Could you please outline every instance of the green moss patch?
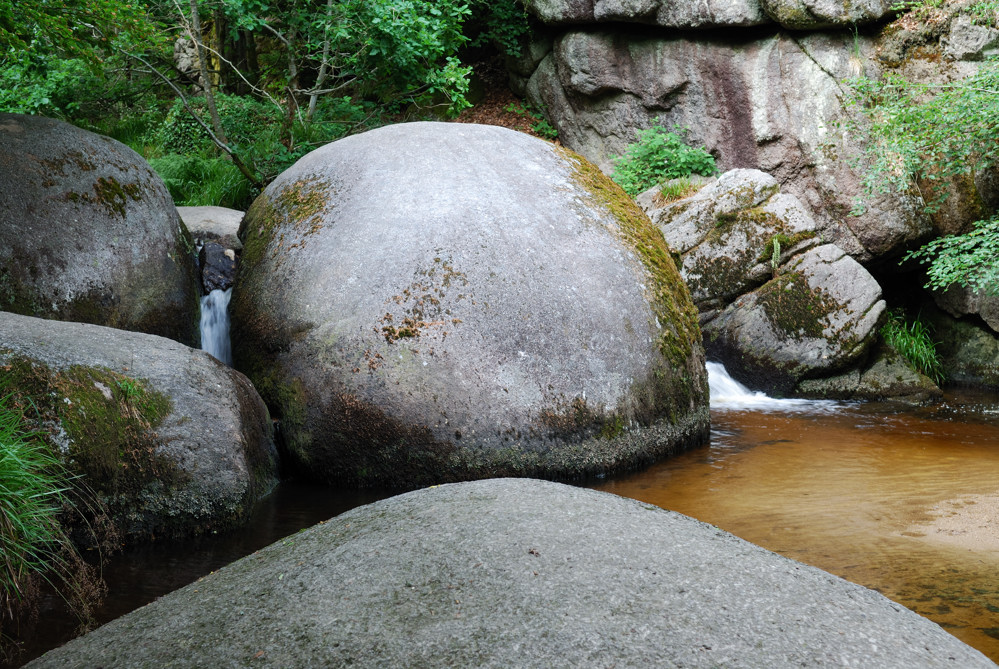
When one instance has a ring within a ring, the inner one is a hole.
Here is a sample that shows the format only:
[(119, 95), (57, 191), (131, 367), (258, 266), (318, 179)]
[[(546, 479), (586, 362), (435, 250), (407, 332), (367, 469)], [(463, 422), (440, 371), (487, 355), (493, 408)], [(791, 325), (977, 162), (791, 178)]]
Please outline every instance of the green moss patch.
[(135, 496), (148, 486), (155, 485), (170, 489), (186, 483), (189, 478), (173, 461), (158, 452), (159, 443), (155, 429), (172, 410), (168, 396), (150, 388), (146, 382), (105, 369), (77, 365), (58, 371), (25, 357), (8, 355), (0, 358), (0, 371), (8, 381), (15, 403), (44, 435), (51, 447), (60, 453), (71, 471), (83, 476), (85, 484), (107, 501)]
[(137, 182), (122, 184), (113, 177), (100, 177), (94, 184), (92, 193), (83, 193), (69, 192), (64, 195), (65, 200), (76, 203), (86, 203), (104, 206), (110, 215), (116, 215), (124, 218), (126, 214), (126, 206), (129, 201), (139, 201), (141, 197), (141, 187)]
[(617, 223), (616, 234), (634, 250), (651, 277), (653, 297), (652, 306), (661, 328), (659, 348), (665, 360), (675, 368), (684, 367), (692, 351), (693, 343), (701, 339), (696, 310), (686, 287), (673, 259), (673, 253), (659, 229), (654, 226), (630, 196), (619, 186), (607, 177), (594, 165), (577, 154), (563, 147), (555, 147), (556, 151), (573, 166), (573, 178), (592, 198), (594, 204), (610, 211)]
[(822, 338), (825, 328), (829, 324), (829, 315), (840, 309), (840, 305), (820, 288), (811, 288), (806, 277), (798, 272), (788, 272), (771, 281), (758, 291), (759, 302), (764, 309), (770, 322), (778, 329), (793, 338), (801, 338), (805, 337)]

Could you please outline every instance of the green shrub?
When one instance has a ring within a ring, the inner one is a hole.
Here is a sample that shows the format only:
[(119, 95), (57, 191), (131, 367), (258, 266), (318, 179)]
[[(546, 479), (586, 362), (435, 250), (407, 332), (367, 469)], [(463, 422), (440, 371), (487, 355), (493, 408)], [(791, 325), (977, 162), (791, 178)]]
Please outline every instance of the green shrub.
[(893, 310), (889, 312), (888, 319), (881, 329), (881, 334), (885, 342), (901, 355), (914, 370), (931, 378), (938, 384), (944, 381), (944, 376), (939, 358), (929, 328), (918, 317), (909, 324), (901, 310)]
[[(264, 134), (273, 134), (275, 128), (279, 128), (282, 122), (281, 110), (272, 104), (259, 101), (250, 97), (216, 93), (215, 100), (221, 123), (230, 144), (241, 147), (254, 143)], [(164, 150), (169, 153), (177, 153), (186, 155), (214, 153), (214, 146), (206, 131), (184, 107), (178, 99), (172, 106), (161, 127), (161, 137)], [(204, 97), (188, 99), (189, 104), (207, 124), (212, 125)]]
[(632, 197), (666, 180), (698, 174), (708, 176), (714, 174), (716, 170), (713, 156), (704, 149), (687, 145), (677, 131), (668, 131), (658, 123), (650, 128), (636, 132), (637, 142), (628, 145), (623, 156), (611, 158), (615, 168), (612, 177)]
[(221, 206), (236, 209), (245, 210), (256, 195), (255, 189), (234, 164), (226, 158), (218, 157), (185, 156), (174, 154), (168, 154), (161, 157), (148, 159), (150, 164), (163, 180), (171, 194), (177, 206)]

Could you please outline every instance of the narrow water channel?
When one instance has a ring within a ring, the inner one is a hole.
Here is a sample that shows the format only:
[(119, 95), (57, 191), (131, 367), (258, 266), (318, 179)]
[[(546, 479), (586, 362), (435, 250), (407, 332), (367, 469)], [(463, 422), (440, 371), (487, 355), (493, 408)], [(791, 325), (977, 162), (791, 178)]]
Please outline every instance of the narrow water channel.
[[(633, 474), (597, 482), (590, 487), (642, 500), (701, 519), (767, 548), (877, 590), (933, 620), (995, 660), (999, 658), (999, 454), (999, 395), (950, 393), (942, 405), (915, 409), (888, 405), (779, 402), (743, 397), (712, 410), (712, 443)], [(286, 483), (260, 505), (249, 527), (232, 534), (179, 543), (158, 543), (117, 554), (103, 572), (111, 591), (98, 614), (99, 622), (111, 620), (289, 534), (386, 494), (339, 492), (317, 486)], [(43, 609), (40, 623), (30, 638), (30, 651), (12, 667), (70, 639), (75, 625), (51, 598)]]

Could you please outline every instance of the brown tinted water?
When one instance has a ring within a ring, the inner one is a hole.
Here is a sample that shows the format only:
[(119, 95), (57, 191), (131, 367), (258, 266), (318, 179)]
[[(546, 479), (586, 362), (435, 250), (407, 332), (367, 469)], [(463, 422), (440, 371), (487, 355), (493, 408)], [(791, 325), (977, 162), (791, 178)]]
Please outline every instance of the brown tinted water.
[[(772, 411), (714, 411), (711, 444), (670, 459), (641, 472), (600, 482), (592, 487), (656, 504), (709, 522), (757, 544), (875, 589), (934, 620), (996, 661), (999, 657), (999, 396), (961, 394), (949, 395), (944, 405), (916, 410), (874, 404), (831, 407), (811, 404)], [(317, 486), (287, 483), (261, 503), (249, 527), (229, 534), (178, 543), (157, 542), (114, 556), (104, 571), (110, 593), (97, 615), (100, 624), (116, 618), (280, 538), (353, 507), (384, 497), (386, 493), (339, 492)], [(52, 596), (45, 603), (39, 623), (27, 637), (28, 651), (9, 666), (16, 666), (72, 638), (75, 625)]]
[(995, 660), (999, 660), (999, 405), (996, 397), (950, 395), (944, 405), (917, 411), (867, 404), (791, 411), (712, 411), (712, 437), (710, 445), (668, 460), (639, 473), (602, 482), (594, 488), (649, 502), (700, 519), (781, 554), (818, 567), (878, 591), (929, 618)]

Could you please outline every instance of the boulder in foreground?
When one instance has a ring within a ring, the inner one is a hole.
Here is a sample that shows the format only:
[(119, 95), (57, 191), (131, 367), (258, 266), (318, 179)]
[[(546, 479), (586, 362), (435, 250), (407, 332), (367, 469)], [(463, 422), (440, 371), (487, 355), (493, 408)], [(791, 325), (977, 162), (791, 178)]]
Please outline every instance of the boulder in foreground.
[(610, 494), (534, 480), (498, 479), (424, 489), (361, 507), (274, 544), (43, 656), (29, 667), (212, 667), (235, 666), (325, 667), (470, 667), (775, 667), (982, 668), (996, 665), (933, 623), (877, 593), (763, 549), (688, 517)]

